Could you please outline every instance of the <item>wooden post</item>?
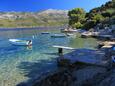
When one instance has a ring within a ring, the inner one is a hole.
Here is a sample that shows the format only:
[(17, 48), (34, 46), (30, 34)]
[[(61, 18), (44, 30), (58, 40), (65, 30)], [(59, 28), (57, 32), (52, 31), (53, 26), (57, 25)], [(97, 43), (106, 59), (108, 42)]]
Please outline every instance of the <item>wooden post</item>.
[(59, 55), (63, 55), (63, 48), (58, 48), (58, 53)]

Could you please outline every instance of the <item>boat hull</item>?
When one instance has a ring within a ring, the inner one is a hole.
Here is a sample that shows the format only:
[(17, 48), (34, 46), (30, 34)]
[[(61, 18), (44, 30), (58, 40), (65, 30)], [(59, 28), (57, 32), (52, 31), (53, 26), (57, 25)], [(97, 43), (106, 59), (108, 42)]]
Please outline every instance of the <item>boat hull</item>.
[(32, 42), (31, 42), (24, 40), (13, 39), (9, 39), (10, 43), (14, 45), (18, 45), (25, 46), (32, 45)]
[(50, 32), (43, 32), (40, 34), (50, 34)]
[(66, 35), (64, 34), (54, 34), (50, 36), (56, 38), (66, 37)]

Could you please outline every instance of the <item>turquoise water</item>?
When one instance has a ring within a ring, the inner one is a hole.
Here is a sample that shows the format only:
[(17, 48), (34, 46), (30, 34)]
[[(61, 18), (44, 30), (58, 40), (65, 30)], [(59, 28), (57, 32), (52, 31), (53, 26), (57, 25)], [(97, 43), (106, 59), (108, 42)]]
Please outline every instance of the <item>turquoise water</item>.
[[(14, 86), (18, 85), (23, 82), (28, 83), (29, 86), (30, 84), (35, 78), (41, 75), (51, 71), (53, 70), (57, 70), (56, 59), (58, 57), (57, 53), (57, 49), (52, 47), (52, 45), (60, 45), (72, 47), (77, 48), (94, 48), (97, 44), (97, 43), (96, 39), (91, 38), (83, 39), (79, 37), (79, 35), (75, 37), (56, 38), (52, 38), (50, 37), (52, 33), (56, 33), (60, 32), (59, 29), (55, 28), (41, 28), (37, 29), (29, 29), (21, 30), (23, 29), (17, 30), (0, 30), (0, 86)], [(22, 46), (15, 46), (9, 43), (8, 39), (10, 38), (14, 38), (27, 39), (32, 39), (33, 43), (34, 44), (30, 47)], [(41, 32), (43, 32), (46, 31), (51, 32), (51, 34), (41, 34)], [(65, 50), (64, 53), (71, 52), (66, 50)]]

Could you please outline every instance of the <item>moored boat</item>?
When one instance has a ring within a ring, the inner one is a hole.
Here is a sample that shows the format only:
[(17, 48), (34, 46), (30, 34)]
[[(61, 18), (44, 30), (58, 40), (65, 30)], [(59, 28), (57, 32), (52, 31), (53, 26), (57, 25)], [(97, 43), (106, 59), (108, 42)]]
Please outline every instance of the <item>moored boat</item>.
[(59, 34), (55, 33), (57, 34), (53, 34), (50, 36), (56, 38), (61, 37), (66, 37), (66, 35), (64, 34)]
[(65, 34), (68, 36), (74, 36), (74, 34), (70, 33)]
[(30, 40), (26, 40), (14, 39), (9, 39), (10, 43), (14, 45), (20, 45), (27, 46), (32, 45), (32, 41)]
[(50, 34), (50, 32), (41, 32), (41, 34)]
[(92, 33), (87, 31), (88, 32), (85, 32), (81, 33), (81, 37), (83, 38), (87, 37), (91, 37), (92, 35)]
[(62, 33), (63, 32), (78, 32), (78, 30), (74, 29), (60, 29)]

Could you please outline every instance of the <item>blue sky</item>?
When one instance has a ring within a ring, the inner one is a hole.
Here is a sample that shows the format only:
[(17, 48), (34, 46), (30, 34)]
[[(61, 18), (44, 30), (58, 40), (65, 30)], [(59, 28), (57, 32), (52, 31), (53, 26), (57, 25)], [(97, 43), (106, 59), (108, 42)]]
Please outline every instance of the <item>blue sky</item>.
[(0, 0), (0, 11), (39, 11), (49, 9), (56, 9), (69, 10), (73, 8), (75, 8), (79, 7), (83, 8), (87, 11), (88, 11), (93, 8), (96, 7), (100, 6), (108, 1), (112, 1), (110, 0)]

